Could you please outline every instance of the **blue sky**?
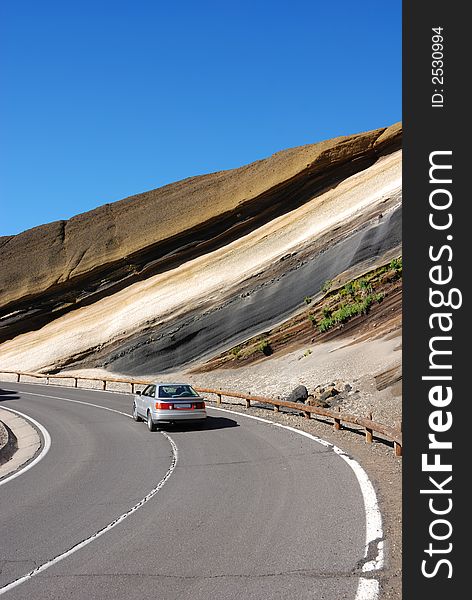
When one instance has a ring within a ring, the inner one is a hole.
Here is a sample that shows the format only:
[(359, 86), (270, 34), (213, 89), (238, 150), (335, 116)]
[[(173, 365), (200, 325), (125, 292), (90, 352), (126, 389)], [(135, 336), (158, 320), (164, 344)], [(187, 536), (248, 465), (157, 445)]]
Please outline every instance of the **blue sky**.
[(83, 0), (1, 0), (0, 11), (0, 235), (11, 235), (46, 222), (58, 220), (186, 177), (241, 166), (282, 149), (388, 125), (401, 120), (401, 2), (290, 0), (239, 1)]

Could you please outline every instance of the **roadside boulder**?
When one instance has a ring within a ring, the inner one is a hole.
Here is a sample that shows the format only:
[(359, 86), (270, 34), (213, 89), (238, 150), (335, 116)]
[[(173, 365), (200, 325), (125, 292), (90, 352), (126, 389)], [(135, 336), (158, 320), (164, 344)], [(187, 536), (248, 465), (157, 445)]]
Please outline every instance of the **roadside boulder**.
[(294, 402), (301, 402), (305, 403), (305, 402), (308, 397), (308, 392), (307, 388), (303, 385), (298, 385), (285, 399), (285, 401)]
[(306, 406), (307, 405), (314, 406), (324, 408), (329, 408), (330, 405), (326, 402), (314, 397), (314, 396), (310, 394), (305, 401)]
[(323, 401), (327, 400), (327, 399), (337, 395), (339, 394), (339, 391), (334, 387), (331, 386), (327, 388), (320, 394), (320, 400)]

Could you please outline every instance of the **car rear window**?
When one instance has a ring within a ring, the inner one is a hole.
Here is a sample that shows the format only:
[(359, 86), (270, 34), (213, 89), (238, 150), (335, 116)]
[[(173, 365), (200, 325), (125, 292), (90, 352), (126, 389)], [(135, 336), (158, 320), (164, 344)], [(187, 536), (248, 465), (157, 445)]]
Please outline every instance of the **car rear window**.
[(147, 396), (151, 396), (153, 397), (155, 393), (156, 387), (155, 385), (149, 385), (142, 391), (142, 395)]
[(159, 386), (159, 398), (185, 398), (196, 397), (198, 396), (197, 392), (189, 385), (184, 384), (180, 385), (163, 385)]

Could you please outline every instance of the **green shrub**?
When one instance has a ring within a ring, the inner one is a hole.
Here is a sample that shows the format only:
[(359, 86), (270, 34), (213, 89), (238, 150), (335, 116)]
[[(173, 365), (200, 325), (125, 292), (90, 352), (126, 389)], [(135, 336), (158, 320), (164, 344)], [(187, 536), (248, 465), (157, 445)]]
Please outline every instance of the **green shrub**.
[(361, 278), (358, 283), (360, 289), (367, 292), (371, 292), (373, 289), (372, 283), (365, 278)]
[(309, 315), (308, 313), (308, 318), (310, 322), (311, 322), (313, 326), (315, 326), (317, 322), (314, 314), (310, 313)]
[(368, 313), (373, 302), (373, 296), (369, 295), (360, 302), (359, 309), (360, 313), (364, 314)]
[(325, 293), (331, 288), (332, 284), (332, 280), (328, 280), (324, 282), (321, 288), (321, 291)]
[(355, 282), (348, 282), (340, 291), (340, 295), (343, 296), (351, 295), (352, 296), (355, 294), (356, 288)]
[(343, 305), (335, 311), (333, 312), (332, 317), (336, 324), (341, 324), (345, 322), (350, 318), (358, 314), (360, 309), (359, 303), (350, 303), (352, 304)]
[(325, 318), (330, 318), (332, 313), (332, 312), (331, 308), (327, 307), (328, 306), (323, 306), (322, 311), (324, 319)]
[(334, 324), (334, 320), (330, 317), (322, 319), (318, 325), (318, 329), (320, 333), (322, 333), (330, 329)]
[(273, 350), (268, 340), (264, 340), (259, 343), (257, 349), (260, 351), (265, 355), (268, 356), (272, 354)]
[(390, 269), (394, 270), (398, 273), (400, 273), (402, 270), (402, 258), (401, 256), (397, 258), (391, 260), (390, 265), (389, 264)]
[(306, 304), (310, 304), (312, 300), (312, 298), (308, 296), (305, 296), (304, 301)]

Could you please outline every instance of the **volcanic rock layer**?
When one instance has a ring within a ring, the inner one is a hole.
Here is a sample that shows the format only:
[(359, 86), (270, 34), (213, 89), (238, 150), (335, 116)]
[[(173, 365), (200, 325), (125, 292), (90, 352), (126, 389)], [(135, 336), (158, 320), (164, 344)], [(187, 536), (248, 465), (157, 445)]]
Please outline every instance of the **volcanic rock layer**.
[(362, 269), (401, 251), (401, 125), (278, 152), (273, 156), (238, 169), (191, 178), (78, 215), (69, 220), (47, 224), (8, 238), (0, 238), (1, 273), (0, 278), (0, 367), (56, 370), (68, 367), (104, 367), (110, 370), (140, 374), (161, 372), (199, 360), (281, 320), (297, 309), (305, 296), (316, 294), (323, 282), (350, 268)]

